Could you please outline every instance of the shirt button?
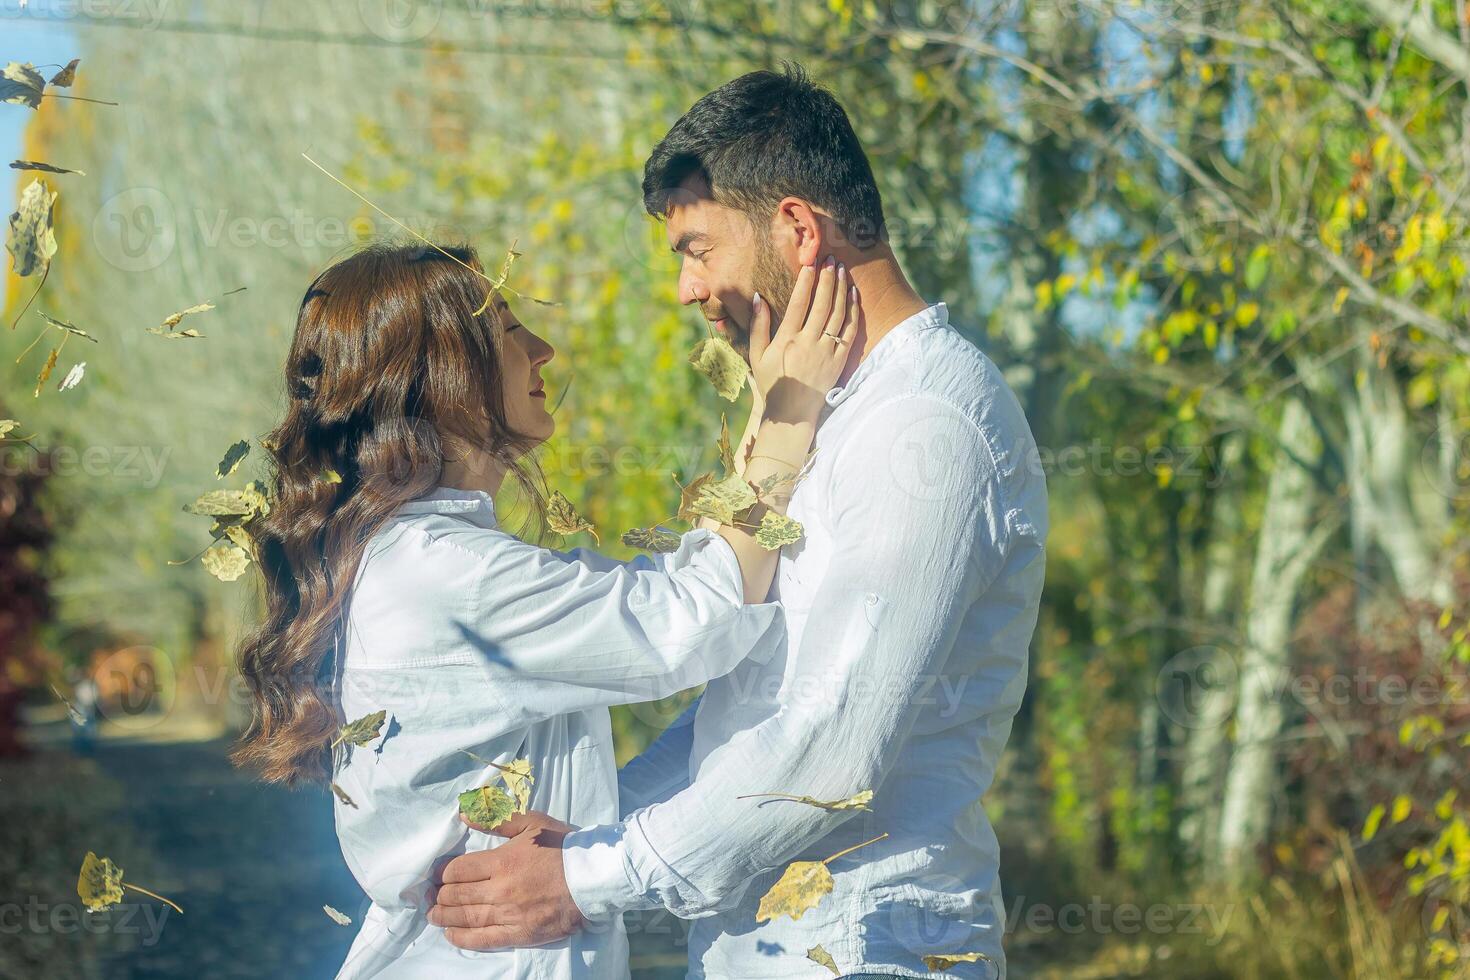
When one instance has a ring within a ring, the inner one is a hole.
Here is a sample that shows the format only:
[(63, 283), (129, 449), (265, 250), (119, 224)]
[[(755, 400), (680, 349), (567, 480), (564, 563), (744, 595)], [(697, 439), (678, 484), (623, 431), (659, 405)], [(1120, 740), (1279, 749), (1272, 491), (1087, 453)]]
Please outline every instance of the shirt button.
[(875, 605), (879, 599), (875, 593), (867, 593), (865, 599), (867, 605)]

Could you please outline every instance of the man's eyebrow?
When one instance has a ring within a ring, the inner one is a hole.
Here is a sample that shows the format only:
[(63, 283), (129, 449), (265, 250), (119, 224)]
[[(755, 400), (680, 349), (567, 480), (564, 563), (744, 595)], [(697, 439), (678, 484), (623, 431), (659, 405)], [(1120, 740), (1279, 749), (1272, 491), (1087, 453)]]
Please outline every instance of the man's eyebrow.
[(679, 253), (686, 251), (693, 244), (697, 241), (704, 241), (706, 237), (705, 233), (691, 231), (682, 233), (672, 248), (672, 252)]

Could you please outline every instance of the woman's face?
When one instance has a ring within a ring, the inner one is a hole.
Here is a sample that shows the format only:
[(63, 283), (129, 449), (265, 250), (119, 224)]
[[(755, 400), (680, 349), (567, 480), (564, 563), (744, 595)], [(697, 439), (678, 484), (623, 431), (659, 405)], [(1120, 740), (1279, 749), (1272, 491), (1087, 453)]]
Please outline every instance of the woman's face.
[(556, 353), (551, 345), (522, 325), (503, 298), (497, 294), (494, 304), (504, 328), (503, 364), (504, 402), (508, 425), (517, 433), (543, 441), (553, 435), (555, 424), (547, 405), (541, 369)]

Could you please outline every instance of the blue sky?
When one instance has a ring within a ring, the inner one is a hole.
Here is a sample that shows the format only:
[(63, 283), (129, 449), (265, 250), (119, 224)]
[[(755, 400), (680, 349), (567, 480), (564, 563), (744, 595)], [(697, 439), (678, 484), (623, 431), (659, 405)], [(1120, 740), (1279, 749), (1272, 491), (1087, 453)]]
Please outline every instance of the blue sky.
[[(25, 14), (19, 13), (18, 0), (0, 0), (0, 62), (29, 62), (36, 65), (65, 63), (78, 55), (75, 32), (65, 20), (45, 15), (44, 0), (37, 0)], [(0, 178), (3, 182), (3, 199), (7, 212), (13, 208), (15, 188), (20, 172), (9, 169), (7, 165), (20, 156), (23, 128), (37, 111), (46, 111), (44, 101), (40, 110), (32, 110), (24, 106), (0, 104)], [(55, 69), (41, 69), (49, 78)]]

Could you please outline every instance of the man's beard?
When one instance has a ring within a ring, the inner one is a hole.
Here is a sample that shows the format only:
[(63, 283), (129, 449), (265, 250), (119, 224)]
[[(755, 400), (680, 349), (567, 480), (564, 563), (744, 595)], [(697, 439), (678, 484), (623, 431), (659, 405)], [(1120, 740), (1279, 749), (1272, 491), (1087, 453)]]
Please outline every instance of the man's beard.
[[(756, 235), (756, 259), (752, 279), (752, 286), (770, 308), (770, 329), (772, 336), (779, 327), (795, 286), (795, 277), (766, 235)], [(736, 325), (735, 334), (729, 339), (738, 352), (749, 362), (749, 324), (742, 326)]]

